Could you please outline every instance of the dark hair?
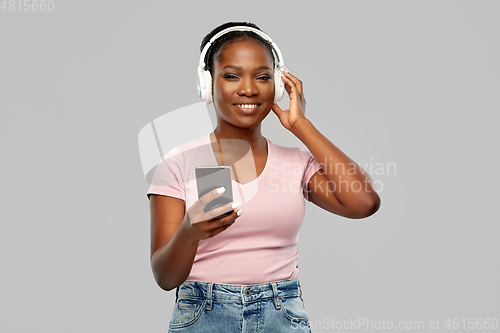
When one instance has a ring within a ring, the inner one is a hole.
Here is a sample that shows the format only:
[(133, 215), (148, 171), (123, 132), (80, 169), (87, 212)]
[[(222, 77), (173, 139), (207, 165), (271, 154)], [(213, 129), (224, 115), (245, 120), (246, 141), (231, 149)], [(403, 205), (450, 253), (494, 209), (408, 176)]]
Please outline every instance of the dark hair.
[[(252, 31), (232, 31), (227, 33), (216, 39), (207, 52), (204, 61), (206, 70), (208, 70), (213, 76), (213, 70), (215, 61), (220, 59), (223, 50), (226, 44), (232, 42), (236, 39), (243, 38), (252, 38), (264, 46), (268, 50), (273, 62), (273, 69), (275, 65), (275, 62), (272, 45), (266, 40), (256, 33)], [(248, 26), (262, 31), (257, 25), (247, 22), (228, 22), (219, 26), (206, 35), (202, 41), (200, 48), (201, 53), (205, 46), (209, 42), (211, 38), (221, 31), (230, 27), (237, 26)]]

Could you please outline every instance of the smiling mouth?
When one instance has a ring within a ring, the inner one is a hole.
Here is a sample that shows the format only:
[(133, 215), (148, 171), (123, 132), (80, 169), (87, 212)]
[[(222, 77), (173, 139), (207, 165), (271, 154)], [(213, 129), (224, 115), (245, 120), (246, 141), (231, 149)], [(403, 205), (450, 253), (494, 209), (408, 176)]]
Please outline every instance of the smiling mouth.
[(250, 109), (257, 108), (255, 107), (262, 105), (260, 104), (232, 104), (234, 105), (241, 108)]
[(256, 112), (258, 108), (261, 104), (233, 104), (240, 113), (245, 114), (252, 114)]

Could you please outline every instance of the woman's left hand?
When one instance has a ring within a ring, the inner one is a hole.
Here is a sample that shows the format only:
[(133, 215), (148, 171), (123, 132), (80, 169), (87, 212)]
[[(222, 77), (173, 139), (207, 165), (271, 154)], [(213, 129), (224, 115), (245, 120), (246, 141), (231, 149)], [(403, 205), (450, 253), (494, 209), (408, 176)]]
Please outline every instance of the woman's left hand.
[(301, 81), (297, 78), (285, 70), (283, 73), (284, 77), (281, 77), (285, 84), (285, 89), (289, 95), (290, 101), (290, 108), (286, 110), (282, 110), (278, 104), (273, 104), (272, 109), (277, 116), (280, 120), (281, 124), (288, 130), (292, 131), (293, 126), (297, 121), (301, 119), (305, 119), (305, 111), (306, 101), (303, 92), (303, 86)]

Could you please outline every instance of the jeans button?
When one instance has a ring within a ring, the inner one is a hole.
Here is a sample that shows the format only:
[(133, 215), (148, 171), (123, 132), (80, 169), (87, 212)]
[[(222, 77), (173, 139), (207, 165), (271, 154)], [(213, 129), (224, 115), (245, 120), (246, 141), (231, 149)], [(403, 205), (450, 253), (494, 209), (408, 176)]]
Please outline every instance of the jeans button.
[(248, 296), (252, 295), (251, 294), (251, 291), (248, 289), (245, 290), (245, 295)]

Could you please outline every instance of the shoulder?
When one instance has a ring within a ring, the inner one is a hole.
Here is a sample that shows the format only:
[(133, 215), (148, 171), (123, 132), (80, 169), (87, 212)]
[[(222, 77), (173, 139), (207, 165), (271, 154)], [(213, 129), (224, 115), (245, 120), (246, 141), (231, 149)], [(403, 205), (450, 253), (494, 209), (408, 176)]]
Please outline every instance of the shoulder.
[(176, 146), (169, 151), (172, 151), (183, 152), (188, 151), (205, 146), (210, 143), (209, 137), (208, 135), (210, 134), (206, 134), (198, 138), (183, 144)]
[(307, 163), (312, 155), (308, 150), (302, 148), (296, 147), (289, 147), (280, 145), (273, 142), (269, 140), (273, 154), (273, 158), (280, 160), (281, 159), (288, 161), (292, 160), (295, 162), (303, 162)]
[(186, 143), (176, 146), (169, 150), (163, 157), (167, 159), (170, 158), (175, 159), (175, 157), (183, 156), (192, 154), (196, 154), (202, 147), (206, 146), (210, 143), (209, 139), (208, 134), (203, 135), (203, 136)]

